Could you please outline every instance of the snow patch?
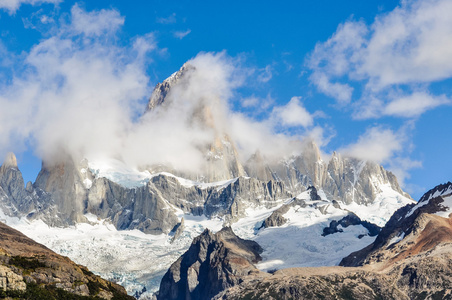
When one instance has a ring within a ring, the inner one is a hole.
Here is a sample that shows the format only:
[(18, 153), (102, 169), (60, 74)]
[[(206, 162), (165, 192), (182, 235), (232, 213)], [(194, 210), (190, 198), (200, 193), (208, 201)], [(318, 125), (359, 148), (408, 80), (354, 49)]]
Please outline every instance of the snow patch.
[(442, 197), (444, 201), (444, 202), (440, 204), (445, 207), (446, 207), (446, 211), (439, 211), (435, 213), (435, 214), (445, 218), (449, 218), (449, 214), (452, 213), (452, 194), (444, 195)]
[(428, 200), (420, 202), (410, 209), (410, 210), (405, 216), (405, 218), (407, 218), (411, 216), (417, 209), (428, 204), (430, 199), (428, 199)]
[(393, 237), (389, 242), (387, 248), (394, 244), (395, 244), (401, 241), (405, 236), (405, 232), (403, 232), (397, 236)]

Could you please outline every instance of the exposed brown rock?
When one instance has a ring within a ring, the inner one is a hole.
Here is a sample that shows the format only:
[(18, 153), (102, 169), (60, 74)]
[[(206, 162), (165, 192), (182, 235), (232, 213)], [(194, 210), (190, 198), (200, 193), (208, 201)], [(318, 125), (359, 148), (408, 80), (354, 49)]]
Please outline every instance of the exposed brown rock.
[(16, 230), (0, 222), (0, 261), (2, 265), (0, 267), (0, 287), (5, 291), (15, 290), (22, 291), (28, 290), (28, 285), (33, 285), (43, 289), (60, 289), (72, 294), (83, 296), (96, 296), (105, 299), (111, 299), (116, 296), (125, 299), (135, 299), (127, 295), (125, 289), (121, 286), (105, 280), (100, 277), (93, 274), (85, 267), (76, 264), (66, 257), (60, 256), (41, 244), (35, 242)]

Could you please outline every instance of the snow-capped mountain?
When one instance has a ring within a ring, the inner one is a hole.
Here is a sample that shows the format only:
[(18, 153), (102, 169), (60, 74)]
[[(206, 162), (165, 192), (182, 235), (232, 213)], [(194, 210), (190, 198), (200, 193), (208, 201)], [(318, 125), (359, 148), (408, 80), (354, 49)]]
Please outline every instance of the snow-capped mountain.
[[(258, 266), (262, 271), (289, 266), (314, 266), (337, 265), (342, 258), (372, 242), (379, 227), (383, 227), (396, 209), (414, 202), (399, 186), (394, 175), (379, 165), (369, 161), (363, 161), (333, 153), (329, 159), (322, 158), (319, 148), (311, 139), (298, 144), (298, 152), (276, 158), (269, 158), (258, 151), (249, 157), (243, 155), (232, 134), (217, 121), (215, 105), (219, 103), (213, 94), (207, 94), (184, 111), (190, 126), (197, 126), (212, 134), (207, 142), (197, 144), (196, 149), (202, 162), (196, 170), (177, 170), (165, 162), (149, 165), (131, 166), (119, 158), (109, 157), (79, 160), (68, 155), (62, 160), (55, 162), (44, 162), (35, 183), (24, 183), (13, 154), (9, 155), (0, 169), (0, 216), (5, 222), (59, 253), (65, 255), (107, 278), (124, 284), (130, 293), (140, 292), (145, 286), (148, 291), (155, 291), (164, 273), (174, 260), (187, 250), (192, 240), (206, 228), (216, 231), (228, 225), (241, 237), (254, 240), (263, 247), (262, 260)], [(180, 109), (178, 95), (197, 70), (195, 66), (185, 64), (181, 69), (155, 88), (143, 117), (146, 122), (152, 122), (153, 118), (163, 118), (174, 109)]]

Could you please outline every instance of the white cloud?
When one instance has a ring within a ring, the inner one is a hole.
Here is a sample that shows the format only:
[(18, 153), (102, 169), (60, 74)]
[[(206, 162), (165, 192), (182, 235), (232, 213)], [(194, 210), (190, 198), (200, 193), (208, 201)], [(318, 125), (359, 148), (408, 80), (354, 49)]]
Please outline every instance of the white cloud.
[(429, 82), (449, 78), (452, 74), (452, 20), (449, 13), (452, 9), (452, 2), (447, 0), (425, 0), (423, 1), (407, 1), (390, 13), (377, 18), (372, 27), (372, 35), (365, 49), (362, 64), (357, 71), (371, 78), (369, 83), (377, 87), (384, 87), (388, 85), (423, 82)]
[(45, 3), (59, 4), (62, 0), (0, 0), (0, 9), (2, 9), (7, 10), (10, 15), (15, 13), (20, 7), (22, 4), (35, 5), (39, 5)]
[(406, 187), (407, 186), (405, 182), (406, 180), (410, 178), (410, 174), (409, 171), (416, 168), (421, 168), (422, 166), (422, 162), (417, 160), (413, 160), (409, 158), (405, 157), (395, 157), (389, 164), (389, 168), (396, 176), (399, 183), (402, 187)]
[(312, 126), (314, 121), (313, 117), (304, 107), (301, 102), (301, 97), (292, 97), (290, 101), (286, 105), (277, 107), (274, 108), (272, 113), (277, 122), (285, 126), (298, 126), (307, 127)]
[(97, 11), (87, 12), (80, 8), (78, 4), (75, 4), (71, 10), (72, 22), (71, 24), (76, 34), (80, 34), (82, 33), (88, 36), (99, 36), (105, 34), (111, 34), (116, 33), (119, 28), (124, 24), (124, 18), (120, 15), (119, 11), (113, 9), (109, 10), (101, 9), (103, 10)]
[(409, 137), (414, 127), (414, 122), (408, 120), (399, 130), (395, 132), (390, 129), (378, 126), (368, 128), (359, 138), (357, 142), (351, 144), (340, 149), (339, 152), (351, 157), (371, 161), (382, 164), (395, 174), (400, 185), (404, 188), (406, 179), (410, 178), (410, 170), (421, 167), (422, 165), (421, 161), (415, 160), (408, 157), (414, 147), (410, 142)]
[(192, 30), (188, 29), (184, 31), (178, 31), (174, 32), (173, 36), (179, 39), (182, 39), (187, 36), (187, 35), (191, 33), (191, 31)]
[[(353, 84), (364, 86), (356, 106), (355, 117), (360, 118), (377, 117), (388, 115), (407, 117), (418, 116), (427, 110), (448, 102), (427, 90), (428, 96), (421, 97), (417, 90), (419, 84), (426, 85), (452, 77), (452, 18), (448, 15), (452, 8), (452, 2), (448, 0), (418, 0), (416, 1), (405, 1), (391, 12), (377, 16), (373, 24), (367, 27), (363, 22), (348, 21), (338, 27), (337, 31), (326, 42), (318, 43), (305, 63), (312, 71), (310, 79), (322, 93), (334, 98), (341, 104), (347, 104), (352, 100)], [(398, 101), (392, 95), (395, 90), (402, 90), (406, 96)], [(400, 105), (409, 103), (408, 113), (401, 113)], [(368, 106), (376, 103), (377, 98), (379, 102), (379, 109)]]
[(246, 98), (241, 101), (241, 103), (242, 107), (246, 108), (253, 107), (257, 107), (260, 101), (261, 100), (257, 97), (253, 96)]
[(400, 136), (389, 129), (385, 129), (380, 127), (373, 127), (366, 130), (364, 134), (360, 136), (357, 142), (349, 145), (338, 151), (346, 155), (360, 159), (365, 160), (373, 161), (377, 163), (382, 163), (386, 162), (394, 156), (395, 152), (400, 151), (402, 148), (403, 141)]
[[(24, 144), (27, 140), (35, 146), (37, 154), (48, 161), (58, 158), (61, 152), (66, 152), (78, 157), (102, 152), (110, 154), (123, 145), (120, 137), (125, 135), (132, 124), (132, 117), (138, 102), (149, 95), (148, 78), (145, 72), (144, 56), (145, 46), (126, 48), (119, 47), (101, 37), (95, 36), (100, 32), (108, 31), (113, 34), (112, 30), (118, 29), (120, 17), (117, 12), (104, 10), (91, 12), (86, 12), (74, 5), (71, 16), (74, 23), (60, 25), (52, 36), (42, 40), (23, 56), (24, 60), (18, 63), (24, 71), (15, 75), (11, 81), (2, 82), (0, 89), (0, 106), (7, 108), (1, 111), (0, 124), (2, 138), (0, 151), (19, 150), (15, 146), (19, 143)], [(150, 38), (145, 36), (141, 39), (149, 39), (147, 46), (148, 50), (155, 48)], [(89, 28), (83, 28), (81, 20), (90, 20)], [(113, 24), (109, 29), (105, 28), (106, 24)]]
[(240, 105), (244, 108), (253, 108), (253, 113), (255, 114), (259, 114), (264, 112), (274, 105), (275, 101), (271, 95), (270, 93), (264, 98), (255, 96), (255, 95), (242, 99), (241, 98)]
[(412, 117), (416, 117), (428, 110), (444, 104), (450, 104), (451, 102), (445, 95), (437, 96), (433, 96), (427, 93), (423, 92), (415, 92), (415, 93), (392, 100), (384, 109), (383, 114), (387, 115), (405, 117), (409, 118)]

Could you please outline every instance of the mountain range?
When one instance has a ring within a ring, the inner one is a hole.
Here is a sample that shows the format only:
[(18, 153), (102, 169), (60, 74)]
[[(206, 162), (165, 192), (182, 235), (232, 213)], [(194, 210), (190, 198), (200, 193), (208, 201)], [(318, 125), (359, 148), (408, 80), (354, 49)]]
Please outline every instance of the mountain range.
[[(320, 283), (325, 290), (333, 291), (335, 282), (352, 281), (331, 295), (357, 295), (361, 288), (370, 294), (405, 299), (419, 294), (406, 293), (407, 284), (388, 291), (386, 284), (392, 280), (406, 280), (404, 276), (386, 277), (398, 262), (406, 263), (408, 258), (447, 243), (447, 234), (436, 239), (437, 244), (411, 244), (420, 234), (419, 220), (424, 214), (446, 210), (448, 206), (441, 206), (441, 199), (447, 199), (449, 185), (444, 186), (445, 192), (431, 191), (417, 203), (401, 189), (394, 175), (376, 163), (343, 156), (335, 151), (329, 156), (322, 154), (315, 142), (308, 138), (295, 144), (294, 151), (273, 157), (258, 149), (248, 157), (235, 137), (219, 120), (217, 109), (222, 99), (209, 94), (188, 104), (181, 101), (190, 101), (179, 94), (197, 74), (197, 67), (186, 63), (180, 70), (155, 87), (141, 119), (143, 123), (170, 116), (183, 107), (187, 125), (209, 132), (210, 140), (197, 143), (195, 148), (200, 159), (195, 169), (178, 169), (169, 163), (128, 165), (121, 157), (79, 158), (63, 152), (56, 161), (44, 161), (36, 181), (25, 184), (14, 155), (10, 152), (0, 168), (0, 219), (60, 254), (67, 255), (77, 263), (88, 266), (93, 272), (125, 286), (129, 294), (146, 299), (160, 288), (159, 299), (182, 299), (186, 294), (197, 300), (202, 295), (224, 299), (268, 299), (272, 288), (282, 299), (324, 293), (312, 287)], [(436, 216), (422, 222), (435, 222), (447, 229), (444, 216)], [(375, 285), (358, 280), (364, 272)], [(212, 279), (214, 274), (228, 273), (218, 282)], [(339, 264), (357, 269), (328, 268)], [(365, 267), (374, 263), (385, 268)], [(286, 267), (305, 267), (287, 271)], [(211, 255), (210, 264), (205, 262), (207, 255)], [(207, 280), (211, 286), (199, 285)], [(306, 267), (323, 267), (319, 269), (306, 269)], [(252, 292), (252, 286), (260, 287)]]

